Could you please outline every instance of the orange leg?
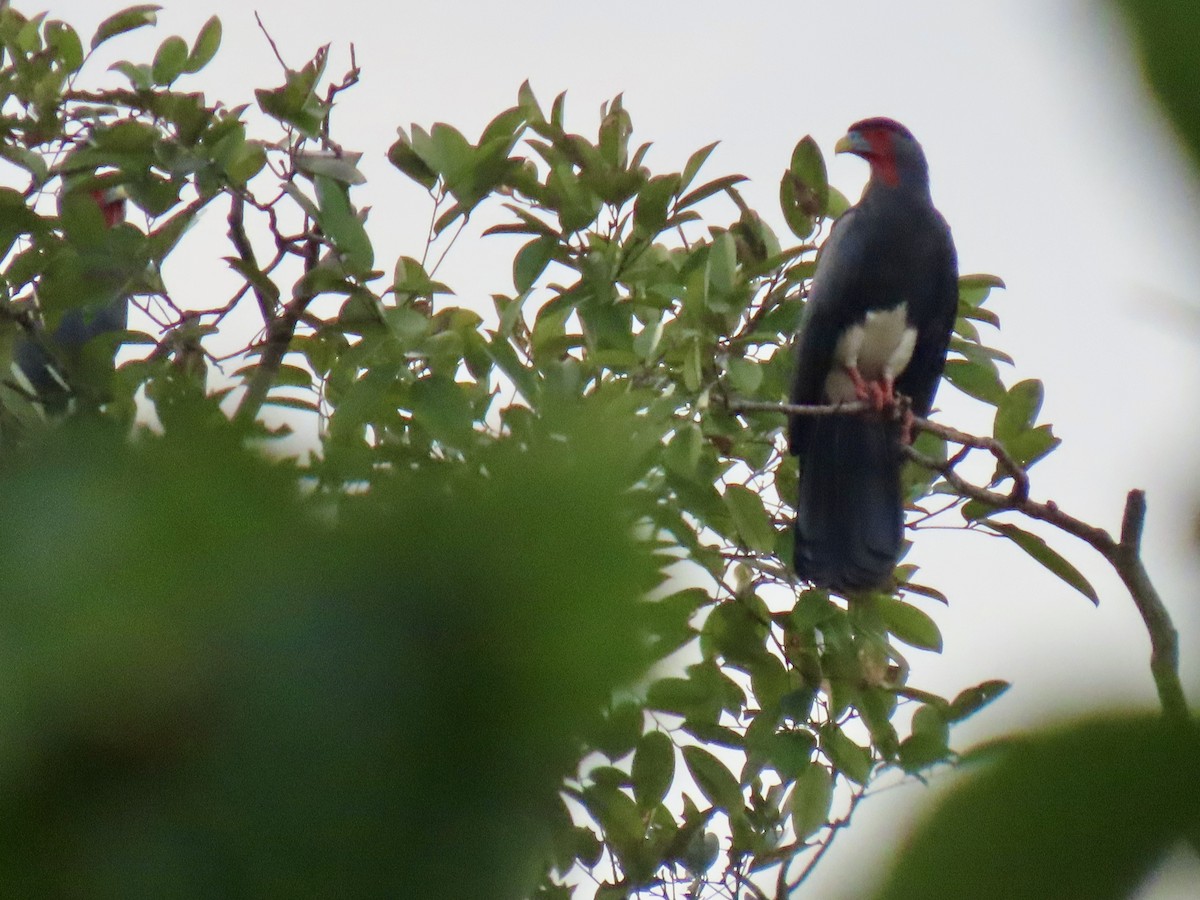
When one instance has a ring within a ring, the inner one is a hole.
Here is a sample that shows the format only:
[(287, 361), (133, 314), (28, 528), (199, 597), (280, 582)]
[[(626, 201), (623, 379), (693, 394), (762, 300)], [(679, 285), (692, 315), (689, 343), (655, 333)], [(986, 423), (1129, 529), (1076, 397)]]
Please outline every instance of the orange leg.
[(872, 393), (871, 389), (874, 385), (865, 381), (856, 366), (845, 366), (845, 370), (853, 385), (856, 397), (861, 401), (872, 401)]

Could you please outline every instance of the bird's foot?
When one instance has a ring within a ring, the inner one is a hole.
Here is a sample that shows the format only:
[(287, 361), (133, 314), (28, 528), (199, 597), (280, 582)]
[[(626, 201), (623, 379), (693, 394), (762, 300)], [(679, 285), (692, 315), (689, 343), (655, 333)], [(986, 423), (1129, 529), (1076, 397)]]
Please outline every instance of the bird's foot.
[(869, 402), (872, 409), (879, 414), (894, 407), (896, 400), (893, 380), (887, 376), (879, 380), (867, 383), (868, 398), (864, 398)]
[(871, 402), (871, 393), (872, 383), (868, 383), (862, 376), (856, 366), (846, 366), (845, 371), (851, 382), (857, 399), (864, 402)]

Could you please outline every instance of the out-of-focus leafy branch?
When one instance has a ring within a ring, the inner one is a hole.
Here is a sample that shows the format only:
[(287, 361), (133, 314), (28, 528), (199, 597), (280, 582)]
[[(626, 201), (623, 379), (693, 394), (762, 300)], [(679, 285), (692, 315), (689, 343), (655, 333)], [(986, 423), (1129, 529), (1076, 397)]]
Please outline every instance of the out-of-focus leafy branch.
[[(364, 179), (330, 119), (336, 97), (360, 80), (357, 66), (330, 83), (327, 48), (243, 105), (212, 103), (175, 85), (213, 60), (221, 33), (212, 19), (192, 43), (167, 37), (149, 63), (118, 62), (122, 88), (86, 91), (74, 83), (88, 55), (69, 25), (0, 10), (7, 123), (0, 150), (25, 181), (0, 193), (0, 244), (5, 251), (0, 350), (21, 335), (47, 341), (67, 310), (88, 310), (105, 275), (150, 314), (159, 334), (121, 336), (153, 347), (121, 356), (107, 383), (90, 384), (97, 419), (148, 444), (145, 457), (85, 448), (81, 462), (119, 513), (126, 498), (104, 492), (124, 465), (146, 465), (154, 488), (106, 547), (155, 546), (165, 535), (215, 532), (204, 553), (168, 553), (182, 583), (123, 554), (103, 584), (136, 600), (146, 588), (187, 598), (217, 582), (245, 610), (259, 609), (222, 578), (264, 567), (310, 608), (337, 620), (327, 639), (294, 637), (289, 610), (237, 625), (236, 635), (271, 632), (308, 684), (319, 672), (318, 704), (267, 702), (257, 714), (292, 730), (343, 728), (372, 779), (337, 783), (375, 798), (394, 773), (402, 801), (386, 806), (402, 835), (381, 831), (367, 874), (400, 859), (412, 828), (424, 867), (455, 868), (442, 894), (564, 898), (590, 878), (599, 897), (776, 895), (781, 899), (807, 877), (860, 802), (886, 780), (919, 779), (958, 760), (950, 729), (1000, 696), (1008, 685), (991, 679), (945, 699), (921, 688), (918, 652), (941, 652), (942, 633), (923, 605), (948, 601), (908, 563), (897, 567), (891, 590), (848, 600), (795, 583), (790, 526), (798, 469), (783, 445), (780, 413), (791, 373), (788, 344), (801, 316), (819, 236), (848, 203), (829, 182), (817, 142), (802, 138), (782, 174), (778, 210), (756, 213), (736, 190), (744, 175), (701, 176), (717, 145), (700, 148), (675, 170), (652, 170), (620, 96), (604, 105), (594, 137), (569, 131), (564, 94), (545, 109), (527, 83), (473, 142), (447, 122), (400, 129), (387, 159), (430, 197), (426, 244), (380, 271), (360, 195)], [(1087, 580), (1036, 536), (992, 515), (1055, 508), (1030, 501), (1026, 471), (1059, 443), (1038, 417), (1043, 388), (1033, 379), (1006, 386), (998, 365), (1012, 362), (980, 334), (1000, 321), (988, 302), (997, 277), (964, 275), (946, 380), (996, 412), (992, 438), (975, 438), (926, 422), (903, 480), (915, 521), (944, 513), (921, 505), (947, 494), (969, 527), (1003, 536), (1094, 600)], [(163, 267), (203, 208), (227, 203), (228, 266), (243, 283), (217, 299), (173, 293)], [(487, 240), (517, 240), (510, 273), (483, 312), (434, 277), (471, 217), (488, 218)], [(286, 501), (259, 486), (266, 464), (242, 453), (270, 405), (318, 420), (320, 445), (309, 459), (269, 467), (291, 490)], [(0, 395), (0, 430), (14, 459), (66, 429), (36, 413), (36, 397), (14, 391)], [(120, 188), (138, 219), (104, 230), (95, 213), (79, 222), (70, 198), (95, 188)], [(91, 48), (153, 23), (155, 7), (138, 5), (105, 20)], [(957, 471), (971, 447), (994, 454), (997, 474), (972, 494)], [(107, 592), (49, 573), (44, 584), (66, 606)], [(91, 509), (43, 469), (26, 479), (68, 510)], [(211, 388), (205, 358), (216, 343), (243, 367)], [(311, 782), (357, 772), (302, 752)], [(404, 795), (428, 769), (451, 802)], [(465, 829), (479, 845), (476, 867), (450, 865)], [(317, 662), (373, 647), (331, 680)], [(229, 801), (234, 826), (275, 808)], [(311, 816), (320, 830), (348, 807), (340, 796)], [(500, 858), (524, 874), (479, 887)], [(321, 855), (297, 851), (277, 865), (301, 873)], [(250, 851), (247, 877), (264, 895), (262, 859)], [(86, 520), (70, 516), (70, 561)], [(507, 825), (494, 841), (474, 812)], [(1137, 516), (1114, 547), (1136, 547)], [(234, 331), (243, 304), (258, 326)], [(137, 423), (152, 409), (160, 440)], [(177, 518), (195, 506), (206, 530)], [(5, 568), (27, 579), (31, 570), (6, 557)], [(23, 501), (18, 522), (43, 508)], [(220, 482), (220, 460), (238, 477)], [(211, 454), (191, 463), (190, 445)]]

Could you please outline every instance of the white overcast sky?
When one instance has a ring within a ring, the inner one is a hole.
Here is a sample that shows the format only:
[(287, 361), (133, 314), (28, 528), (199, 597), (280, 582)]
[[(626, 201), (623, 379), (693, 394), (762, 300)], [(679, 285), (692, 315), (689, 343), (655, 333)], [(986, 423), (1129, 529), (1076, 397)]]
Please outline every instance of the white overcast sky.
[[(516, 0), (504, 3), (271, 0), (164, 0), (158, 30), (129, 37), (116, 48), (134, 60), (172, 32), (190, 39), (213, 12), (225, 23), (225, 45), (207, 73), (181, 84), (231, 103), (253, 101), (252, 88), (279, 84), (279, 68), (252, 18), (257, 9), (289, 64), (298, 68), (319, 44), (332, 43), (331, 74), (341, 74), (353, 41), (364, 77), (336, 112), (335, 129), (344, 145), (367, 152), (362, 166), (371, 183), (355, 195), (375, 208), (370, 221), (381, 266), (398, 253), (419, 256), (428, 220), (428, 198), (387, 165), (383, 155), (401, 124), (449, 121), (473, 139), (492, 116), (514, 103), (518, 85), (528, 77), (544, 107), (566, 89), (569, 129), (592, 135), (601, 101), (623, 91), (638, 141), (655, 142), (648, 163), (658, 171), (677, 170), (692, 150), (717, 139), (722, 142), (706, 169), (711, 176), (739, 171), (752, 179), (744, 194), (765, 214), (774, 210), (779, 176), (798, 137), (811, 132), (828, 154), (849, 123), (869, 115), (890, 115), (912, 128), (930, 159), (935, 200), (953, 227), (963, 270), (1002, 275), (1009, 288), (992, 301), (1005, 326), (995, 342), (1017, 359), (1007, 381), (1041, 377), (1048, 388), (1044, 416), (1066, 443), (1034, 471), (1034, 492), (1088, 521), (1116, 530), (1128, 487), (1150, 491), (1145, 556), (1182, 634), (1185, 681), (1193, 699), (1200, 695), (1200, 616), (1195, 559), (1196, 459), (1200, 326), (1198, 189), (1144, 96), (1118, 25), (1085, 0), (1005, 0), (991, 4), (884, 0), (743, 3)], [(949, 694), (990, 677), (1015, 684), (1005, 699), (956, 733), (960, 742), (1114, 703), (1144, 707), (1155, 703), (1144, 630), (1121, 586), (1089, 549), (1065, 537), (1051, 541), (1091, 577), (1102, 598), (1099, 610), (1007, 545), (955, 532), (925, 532), (911, 556), (952, 600), (951, 608), (928, 607), (946, 634), (945, 655), (915, 654), (914, 683)], [(872, 872), (861, 863), (896, 841), (922, 793), (902, 790), (868, 802), (822, 866), (808, 897), (857, 897)], [(466, 304), (490, 308), (489, 293), (512, 289), (507, 262), (516, 246), (503, 237), (476, 243), (468, 230), (439, 274)], [(97, 0), (60, 0), (49, 8), (89, 37), (97, 22), (124, 4)], [(176, 299), (206, 307), (231, 282), (209, 270), (202, 278), (168, 280)], [(947, 387), (939, 398), (944, 421), (986, 430), (991, 421)], [(831, 180), (855, 198), (867, 173), (860, 159), (832, 159)], [(1176, 896), (1161, 883), (1146, 898)], [(786, 234), (777, 212), (768, 220)]]

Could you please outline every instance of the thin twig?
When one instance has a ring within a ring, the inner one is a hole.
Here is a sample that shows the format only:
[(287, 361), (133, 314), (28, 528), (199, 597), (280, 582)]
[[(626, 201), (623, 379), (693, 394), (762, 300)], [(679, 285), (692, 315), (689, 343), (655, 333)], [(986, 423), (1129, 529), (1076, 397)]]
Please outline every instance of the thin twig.
[(755, 900), (769, 900), (766, 894), (748, 876), (737, 869), (733, 868), (729, 872), (738, 886), (747, 889)]
[(783, 866), (782, 879), (786, 890), (779, 892), (778, 900), (784, 900), (788, 897), (807, 879), (833, 843), (839, 831), (848, 826), (857, 807), (866, 795), (865, 788), (860, 788), (852, 794), (849, 807), (845, 815), (828, 825), (829, 831), (801, 872), (794, 881), (788, 883), (786, 879), (787, 865)]
[(285, 71), (290, 71), (286, 63), (282, 57), (274, 40), (265, 26), (257, 10), (254, 14), (257, 23), (260, 29), (266, 38), (276, 59)]

